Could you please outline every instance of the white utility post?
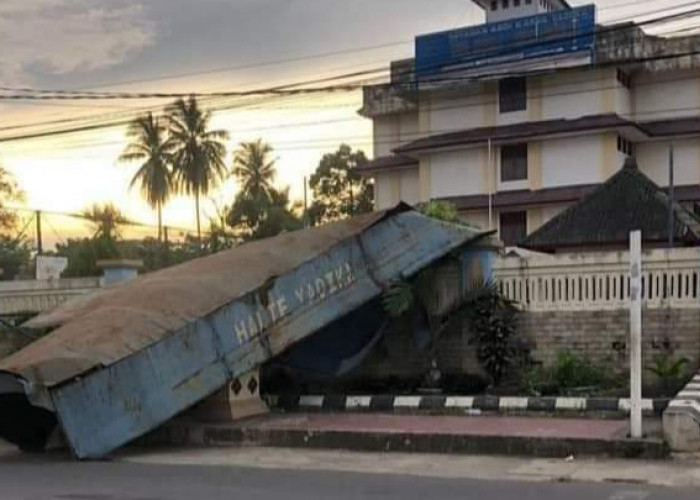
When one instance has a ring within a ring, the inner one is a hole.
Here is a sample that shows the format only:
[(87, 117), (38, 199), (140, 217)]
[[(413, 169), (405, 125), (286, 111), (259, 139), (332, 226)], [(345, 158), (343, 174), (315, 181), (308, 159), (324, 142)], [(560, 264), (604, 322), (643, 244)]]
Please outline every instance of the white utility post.
[(641, 231), (632, 231), (630, 235), (630, 362), (630, 433), (632, 438), (643, 438), (642, 419), (642, 317), (642, 278), (641, 239)]

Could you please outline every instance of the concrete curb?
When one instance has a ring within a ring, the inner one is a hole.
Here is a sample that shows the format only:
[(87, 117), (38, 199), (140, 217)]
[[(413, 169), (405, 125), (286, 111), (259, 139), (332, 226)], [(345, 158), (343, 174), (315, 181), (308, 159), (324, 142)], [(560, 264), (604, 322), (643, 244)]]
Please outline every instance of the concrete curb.
[[(436, 413), (492, 412), (513, 413), (601, 413), (628, 414), (630, 407), (629, 399), (609, 398), (534, 397), (462, 396), (401, 396), (383, 395), (355, 396), (333, 395), (324, 396), (308, 395), (296, 395), (274, 396), (264, 396), (270, 406), (289, 411), (364, 411), (399, 412), (426, 411)], [(643, 412), (648, 415), (661, 415), (669, 404), (670, 399), (643, 399)]]
[(211, 424), (202, 424), (178, 422), (162, 428), (145, 444), (218, 447), (244, 447), (248, 446), (289, 448), (322, 449), (374, 452), (395, 452), (447, 454), (500, 455), (558, 458), (587, 456), (621, 458), (661, 459), (668, 457), (668, 449), (662, 440), (654, 439), (631, 440), (622, 438), (609, 440), (602, 439), (548, 438), (516, 436), (488, 436), (453, 434), (422, 434), (395, 432), (340, 431), (336, 430), (321, 431), (278, 429), (263, 429), (243, 425), (236, 427)]
[(695, 452), (700, 451), (700, 372), (685, 387), (669, 404), (663, 415), (663, 421), (664, 435), (672, 450), (680, 452)]

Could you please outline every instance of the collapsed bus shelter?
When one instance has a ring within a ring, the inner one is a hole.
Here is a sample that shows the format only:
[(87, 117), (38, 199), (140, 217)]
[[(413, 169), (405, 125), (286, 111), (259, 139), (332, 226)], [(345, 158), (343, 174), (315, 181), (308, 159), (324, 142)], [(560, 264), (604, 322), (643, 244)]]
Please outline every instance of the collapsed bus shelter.
[[(61, 429), (76, 458), (99, 458), (155, 428), (213, 394), (230, 382), (313, 334), (321, 335), (349, 322), (344, 320), (378, 298), (393, 281), (407, 278), (446, 255), (485, 236), (473, 229), (428, 218), (404, 204), (394, 208), (321, 227), (299, 231), (252, 243), (143, 276), (135, 281), (107, 288), (68, 303), (31, 321), (28, 326), (54, 329), (49, 334), (0, 363), (0, 436), (25, 448), (42, 448), (54, 430)], [(362, 329), (344, 331), (344, 337), (354, 339), (356, 353), (371, 340), (381, 325), (365, 323)]]

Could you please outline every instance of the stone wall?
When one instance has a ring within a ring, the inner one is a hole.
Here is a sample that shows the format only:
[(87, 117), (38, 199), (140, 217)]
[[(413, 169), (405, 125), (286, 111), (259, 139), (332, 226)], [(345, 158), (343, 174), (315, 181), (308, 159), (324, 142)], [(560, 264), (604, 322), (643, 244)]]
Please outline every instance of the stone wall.
[[(567, 350), (587, 358), (599, 366), (618, 371), (627, 368), (629, 357), (629, 312), (625, 310), (605, 310), (601, 311), (575, 311), (521, 312), (518, 321), (518, 333), (530, 349), (533, 359), (544, 364), (554, 363), (558, 353)], [(676, 357), (687, 357), (694, 368), (700, 364), (700, 309), (650, 309), (643, 311), (643, 344), (644, 366), (651, 364), (655, 355), (671, 350)], [(417, 349), (412, 337), (400, 331), (389, 332), (355, 375), (361, 377), (379, 378), (384, 377), (418, 377), (427, 372), (430, 357), (427, 352)], [(464, 327), (447, 331), (440, 340), (437, 347), (437, 359), (442, 371), (447, 374), (482, 374), (476, 358), (474, 346), (470, 345), (470, 332)]]
[[(519, 319), (519, 332), (528, 340), (533, 358), (546, 364), (553, 362), (560, 351), (570, 350), (584, 356), (597, 363), (613, 367), (627, 366), (629, 357), (629, 312), (625, 310), (606, 310), (602, 311), (566, 311), (522, 312)], [(649, 364), (655, 355), (670, 349), (675, 356), (688, 358), (695, 367), (700, 361), (700, 309), (648, 309), (643, 311), (642, 323), (643, 327), (643, 345), (644, 365)]]

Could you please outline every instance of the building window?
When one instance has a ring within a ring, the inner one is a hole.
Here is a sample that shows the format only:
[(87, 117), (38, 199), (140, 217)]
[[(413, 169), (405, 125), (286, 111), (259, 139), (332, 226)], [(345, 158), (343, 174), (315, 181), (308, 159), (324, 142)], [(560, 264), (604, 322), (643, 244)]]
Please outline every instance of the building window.
[(525, 78), (520, 77), (518, 78), (507, 78), (499, 81), (499, 108), (501, 113), (503, 113), (526, 110), (527, 104), (527, 87)]
[(500, 221), (500, 238), (506, 246), (515, 246), (527, 236), (527, 211), (519, 211), (517, 212), (511, 212), (501, 213), (499, 217)]
[(513, 6), (515, 7), (519, 7), (521, 3), (521, 0), (513, 0)]
[(507, 9), (509, 6), (509, 0), (502, 0), (502, 7), (503, 9)]
[(500, 171), (501, 177), (501, 182), (510, 182), (527, 180), (528, 176), (528, 149), (527, 144), (519, 144), (515, 145), (502, 146), (500, 151), (501, 167)]
[(491, 3), (491, 11), (496, 11), (498, 8), (498, 2), (497, 0), (493, 0)]
[(633, 143), (627, 139), (619, 135), (618, 134), (617, 141), (617, 150), (623, 153), (628, 156), (634, 156), (634, 150)]
[(631, 80), (631, 76), (627, 73), (619, 69), (617, 71), (617, 81), (623, 86), (628, 89), (631, 89), (632, 85)]
[(525, 4), (528, 5), (532, 4), (532, 0), (525, 0)]

